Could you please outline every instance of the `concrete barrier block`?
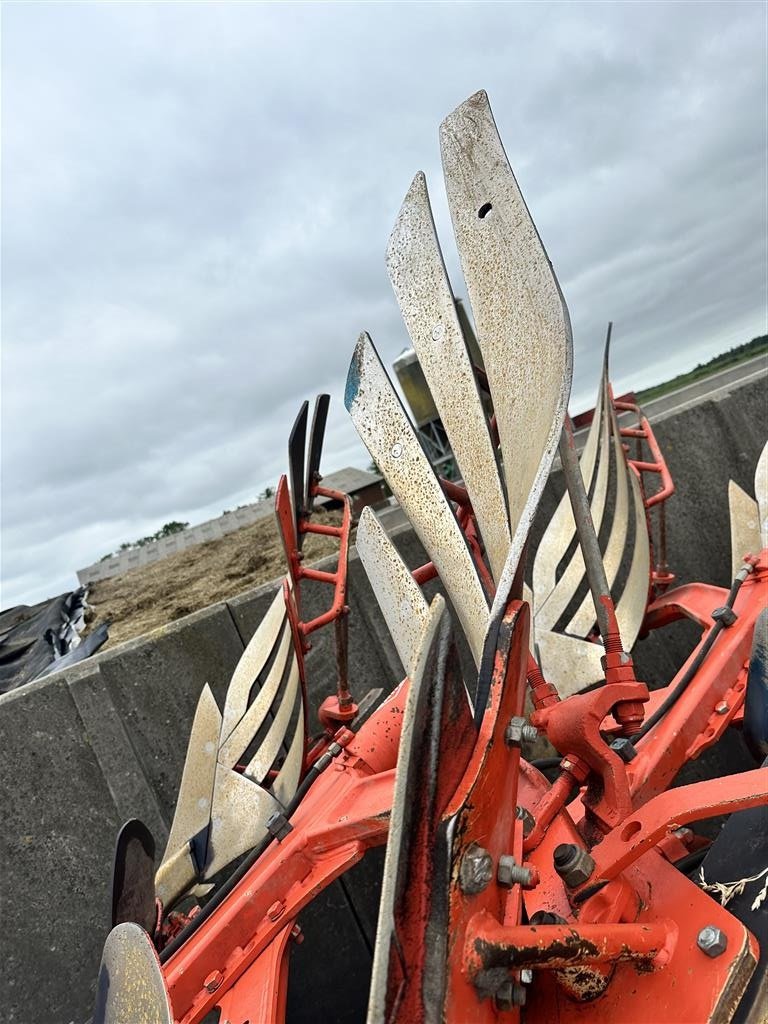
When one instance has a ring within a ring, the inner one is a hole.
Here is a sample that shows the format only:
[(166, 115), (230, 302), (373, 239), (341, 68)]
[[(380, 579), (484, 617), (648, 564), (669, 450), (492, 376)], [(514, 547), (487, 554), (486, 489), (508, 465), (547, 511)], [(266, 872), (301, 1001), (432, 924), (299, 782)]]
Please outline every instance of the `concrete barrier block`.
[(5, 986), (2, 1017), (9, 1024), (29, 1024), (40, 1021), (62, 1024), (83, 1020), (91, 1013), (101, 948), (109, 927), (110, 869), (119, 817), (111, 794), (70, 691), (60, 678), (51, 677), (0, 697), (1, 766), (4, 821), (0, 843), (0, 860), (3, 866), (2, 939)]
[(114, 802), (121, 823), (133, 817), (140, 818), (154, 835), (159, 851), (163, 849), (167, 840), (170, 823), (161, 812), (157, 797), (145, 774), (129, 738), (124, 725), (112, 701), (98, 664), (88, 660), (58, 674), (69, 689), (81, 719), (86, 740), (96, 757)]
[(171, 820), (181, 776), (189, 732), (199, 696), (205, 683), (209, 684), (221, 707), (233, 670), (243, 651), (243, 644), (226, 604), (218, 604), (120, 646), (100, 657), (100, 671), (109, 697), (121, 720), (146, 777), (157, 796), (159, 808), (166, 821)]

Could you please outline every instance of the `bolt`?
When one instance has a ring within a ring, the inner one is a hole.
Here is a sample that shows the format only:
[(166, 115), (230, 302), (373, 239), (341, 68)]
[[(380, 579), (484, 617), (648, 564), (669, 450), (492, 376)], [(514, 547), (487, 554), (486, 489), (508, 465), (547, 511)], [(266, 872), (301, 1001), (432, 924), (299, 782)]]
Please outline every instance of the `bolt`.
[(223, 981), (223, 974), (217, 970), (208, 975), (203, 983), (205, 988), (209, 993), (213, 993), (219, 988)]
[(516, 818), (523, 822), (523, 834), (526, 838), (531, 832), (535, 826), (535, 819), (529, 810), (521, 806), (517, 806), (516, 811)]
[(484, 890), (488, 885), (493, 877), (493, 861), (488, 851), (473, 842), (467, 849), (462, 859), (459, 874), (459, 881), (460, 887), (465, 894), (474, 895)]
[(588, 880), (595, 868), (595, 863), (587, 851), (574, 844), (560, 844), (555, 849), (553, 858), (555, 870), (560, 876), (568, 888), (576, 888)]
[(391, 456), (396, 459), (400, 458), (403, 452), (403, 447), (401, 443), (397, 442), (392, 446), (391, 451)]
[(619, 755), (624, 762), (628, 763), (636, 757), (637, 751), (629, 738), (621, 737), (611, 741), (610, 748)]
[(722, 954), (727, 949), (727, 936), (721, 929), (713, 925), (708, 925), (699, 932), (697, 939), (697, 946), (708, 956), (714, 958)]
[(727, 702), (723, 700), (718, 703), (715, 707), (715, 713), (719, 715), (725, 715), (730, 710), (730, 706)]
[(527, 993), (525, 987), (510, 980), (507, 980), (500, 985), (495, 994), (494, 1001), (497, 1009), (501, 1012), (510, 1011), (525, 1004)]
[(520, 747), (523, 741), (532, 742), (538, 738), (538, 729), (526, 721), (523, 717), (515, 716), (510, 721), (505, 732), (505, 742), (510, 747)]
[(533, 979), (533, 971), (530, 969), (522, 969), (520, 972), (520, 982), (525, 985), (531, 984)]
[(444, 335), (445, 331), (443, 324), (439, 323), (434, 325), (431, 332), (433, 340), (437, 341), (441, 340)]
[(531, 886), (533, 881), (533, 876), (530, 869), (518, 864), (514, 856), (506, 854), (500, 856), (497, 868), (497, 880), (498, 884), (506, 888), (510, 888), (517, 883), (525, 887)]

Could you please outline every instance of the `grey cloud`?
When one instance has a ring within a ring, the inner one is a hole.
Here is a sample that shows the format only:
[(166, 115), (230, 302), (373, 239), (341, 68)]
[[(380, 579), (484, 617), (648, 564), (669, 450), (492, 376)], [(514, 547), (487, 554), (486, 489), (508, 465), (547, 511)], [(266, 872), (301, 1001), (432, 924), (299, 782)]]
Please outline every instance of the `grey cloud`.
[(73, 569), (171, 518), (202, 519), (251, 496), (283, 470), (287, 431), (300, 401), (324, 388), (333, 394), (325, 468), (368, 462), (340, 403), (348, 360), (359, 330), (369, 329), (386, 363), (407, 343), (382, 265), (387, 236), (414, 171), (425, 170), (454, 286), (463, 294), (440, 178), (437, 127), (441, 118), (478, 87), (488, 90), (507, 150), (571, 307), (576, 351), (573, 408), (591, 402), (606, 320), (617, 321), (612, 367), (617, 384), (642, 387), (765, 329), (765, 14), (756, 4), (430, 5), (24, 5), (5, 10), (3, 42), (3, 604), (39, 598), (73, 584)]

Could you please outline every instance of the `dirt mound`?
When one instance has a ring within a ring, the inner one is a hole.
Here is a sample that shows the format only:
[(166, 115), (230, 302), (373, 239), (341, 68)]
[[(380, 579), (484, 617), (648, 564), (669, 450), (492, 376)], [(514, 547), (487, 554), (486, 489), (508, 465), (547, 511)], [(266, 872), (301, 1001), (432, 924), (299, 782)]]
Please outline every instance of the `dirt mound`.
[[(105, 620), (110, 620), (109, 639), (105, 647), (124, 642), (217, 602), (226, 600), (278, 577), (286, 571), (286, 564), (282, 544), (274, 519), (270, 517), (218, 539), (186, 549), (150, 565), (134, 569), (121, 576), (89, 584), (89, 606), (87, 634)], [(311, 562), (336, 552), (339, 544), (334, 538), (307, 534), (304, 544), (305, 562)], [(340, 513), (317, 512), (312, 519), (317, 523), (336, 524), (340, 523)]]

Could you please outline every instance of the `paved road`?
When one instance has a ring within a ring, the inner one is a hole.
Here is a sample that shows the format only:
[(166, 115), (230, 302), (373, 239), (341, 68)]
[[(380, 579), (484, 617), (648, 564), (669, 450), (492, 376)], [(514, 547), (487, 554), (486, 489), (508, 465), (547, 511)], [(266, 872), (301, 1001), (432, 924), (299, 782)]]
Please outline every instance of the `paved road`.
[(748, 382), (759, 377), (768, 375), (768, 354), (763, 354), (752, 359), (717, 372), (705, 378), (692, 383), (644, 404), (643, 408), (649, 420), (672, 411), (676, 411), (692, 402), (711, 397), (716, 393)]
[[(642, 408), (649, 421), (656, 422), (685, 408), (700, 401), (706, 400), (763, 377), (768, 378), (768, 355), (764, 354), (739, 364), (714, 373), (707, 377), (682, 387), (650, 401), (644, 402)], [(576, 446), (580, 450), (586, 439), (588, 427), (584, 427), (575, 433)], [(634, 418), (630, 413), (623, 413), (619, 418), (623, 423), (627, 423)]]

